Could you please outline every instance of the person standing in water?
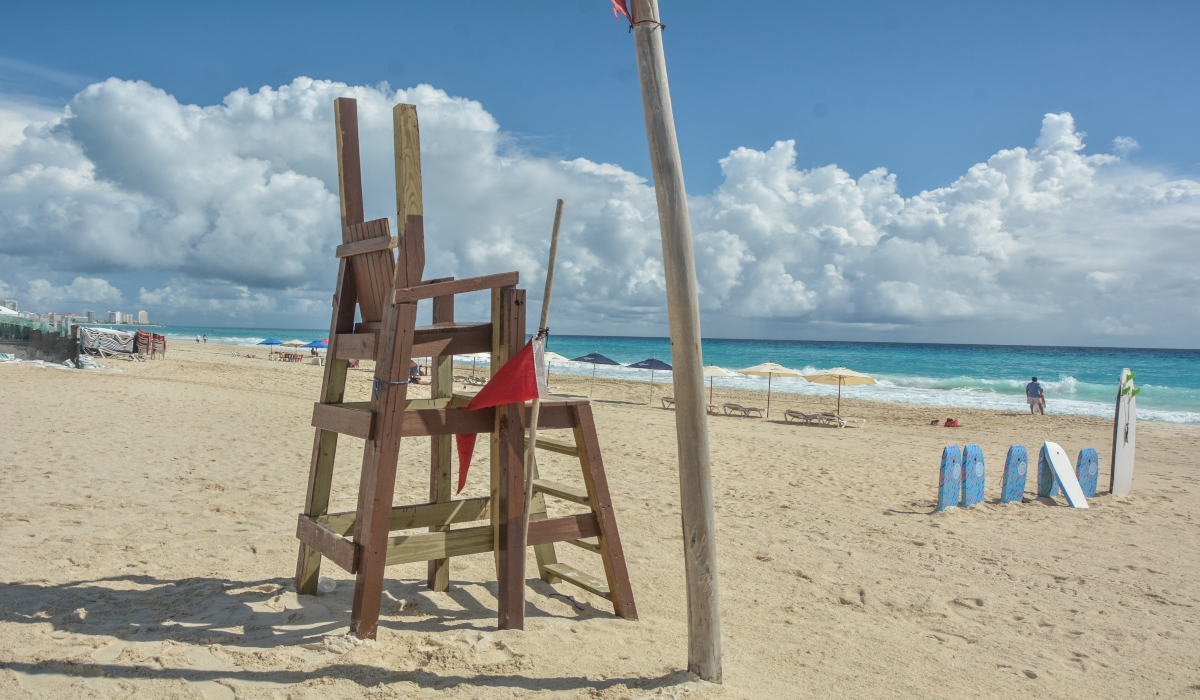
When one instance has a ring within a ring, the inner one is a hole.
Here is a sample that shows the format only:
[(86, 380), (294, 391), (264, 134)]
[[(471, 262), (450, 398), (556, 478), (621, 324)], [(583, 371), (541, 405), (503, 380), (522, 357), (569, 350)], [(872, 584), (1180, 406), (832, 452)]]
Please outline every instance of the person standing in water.
[(1038, 378), (1034, 376), (1031, 381), (1026, 387), (1026, 397), (1030, 408), (1031, 416), (1035, 414), (1036, 407), (1036, 413), (1044, 415), (1045, 399), (1044, 393), (1042, 385), (1038, 382)]

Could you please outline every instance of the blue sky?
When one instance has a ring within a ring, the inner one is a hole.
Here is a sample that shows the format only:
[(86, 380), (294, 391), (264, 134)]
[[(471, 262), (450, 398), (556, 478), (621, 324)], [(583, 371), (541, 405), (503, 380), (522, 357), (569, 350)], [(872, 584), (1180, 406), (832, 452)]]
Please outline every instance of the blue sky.
[[(903, 195), (946, 185), (972, 164), (1036, 135), (1037, 120), (1044, 113), (1070, 111), (1096, 144), (1131, 135), (1142, 145), (1136, 158), (1184, 174), (1200, 173), (1200, 40), (1200, 3), (1026, 2), (777, 2), (757, 3), (669, 2), (663, 4), (671, 84), (690, 190), (707, 193), (721, 181), (717, 160), (739, 146), (764, 149), (781, 139), (797, 139), (800, 168), (836, 163), (856, 176), (881, 165), (898, 174)], [(150, 82), (188, 103), (216, 104), (234, 88), (282, 85), (301, 75), (363, 86), (386, 81), (395, 89), (425, 83), (482, 102), (506, 130), (519, 135), (533, 152), (614, 163), (647, 177), (649, 173), (630, 38), (602, 0), (568, 0), (563, 2), (171, 3), (29, 3), (7, 7), (0, 35), (0, 89), (64, 103), (87, 83), (112, 76)]]
[[(160, 320), (218, 325), (323, 326), (337, 234), (327, 100), (352, 93), (367, 105), (412, 100), (422, 109), (431, 232), (430, 274), (465, 276), (516, 267), (533, 291), (543, 273), (545, 230), (555, 196), (567, 197), (572, 272), (560, 278), (571, 333), (665, 333), (654, 204), (649, 172), (632, 40), (604, 0), (548, 3), (34, 3), (5, 8), (0, 30), (0, 294), (21, 300), (25, 309), (147, 308)], [(1200, 334), (1162, 310), (1183, 308), (1198, 320), (1200, 258), (1200, 55), (1200, 3), (688, 3), (667, 1), (662, 8), (671, 85), (700, 261), (706, 335), (730, 337), (1007, 342), (1033, 319), (1050, 329), (1045, 343), (1200, 346)], [(381, 122), (364, 125), (364, 148), (391, 149)], [(368, 193), (368, 215), (388, 216), (387, 187)], [(391, 174), (381, 163), (367, 178), (382, 185)]]

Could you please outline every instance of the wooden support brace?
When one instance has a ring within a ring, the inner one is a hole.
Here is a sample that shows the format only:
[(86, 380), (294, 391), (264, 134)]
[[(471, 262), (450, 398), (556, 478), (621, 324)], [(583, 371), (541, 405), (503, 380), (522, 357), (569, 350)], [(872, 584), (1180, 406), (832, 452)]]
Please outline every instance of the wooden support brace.
[(410, 302), (442, 296), (514, 286), (519, 283), (519, 272), (508, 272), (479, 277), (462, 279), (444, 282), (414, 285), (406, 288), (397, 289), (394, 295), (394, 303)]

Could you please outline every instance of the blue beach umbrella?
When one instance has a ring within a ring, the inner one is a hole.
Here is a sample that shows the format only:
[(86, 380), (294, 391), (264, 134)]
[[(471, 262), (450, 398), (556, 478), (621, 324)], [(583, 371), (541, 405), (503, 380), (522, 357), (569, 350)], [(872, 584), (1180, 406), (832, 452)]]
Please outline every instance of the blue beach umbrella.
[(328, 349), (328, 340), (315, 340), (301, 347), (307, 348)]
[(627, 365), (627, 367), (637, 369), (647, 369), (651, 371), (651, 383), (650, 403), (652, 404), (653, 397), (654, 371), (668, 370), (672, 369), (671, 365), (653, 358), (650, 358), (633, 364)]
[(619, 365), (619, 363), (598, 353), (590, 353), (590, 354), (571, 360), (577, 362), (593, 363), (593, 371), (591, 383), (589, 390), (589, 398), (591, 397), (594, 386), (595, 369), (597, 364), (604, 365)]
[[(282, 345), (284, 342), (277, 339), (272, 338), (268, 338), (261, 342), (257, 345), (277, 346)], [(273, 352), (273, 347), (269, 348), (271, 354)], [(269, 353), (269, 357), (271, 356)]]

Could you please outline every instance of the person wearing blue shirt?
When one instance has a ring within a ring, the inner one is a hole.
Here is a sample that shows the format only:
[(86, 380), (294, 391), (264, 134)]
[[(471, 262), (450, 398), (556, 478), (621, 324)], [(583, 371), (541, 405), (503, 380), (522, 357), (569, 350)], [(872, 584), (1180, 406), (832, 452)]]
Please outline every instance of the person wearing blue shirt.
[(1043, 389), (1036, 376), (1034, 376), (1031, 381), (1026, 387), (1026, 396), (1030, 409), (1031, 415), (1035, 415), (1035, 407), (1037, 413), (1044, 414), (1045, 398)]

